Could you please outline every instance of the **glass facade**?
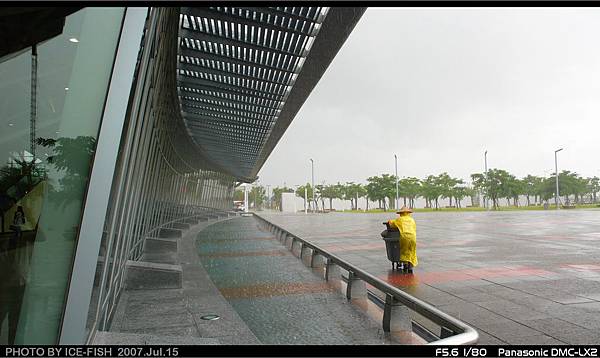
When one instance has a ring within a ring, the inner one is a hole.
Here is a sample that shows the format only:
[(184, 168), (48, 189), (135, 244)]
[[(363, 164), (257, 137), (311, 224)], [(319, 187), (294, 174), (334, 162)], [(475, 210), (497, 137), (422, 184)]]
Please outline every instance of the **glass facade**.
[(0, 208), (2, 217), (0, 241), (0, 344), (51, 344), (57, 341), (79, 228), (90, 170), (93, 161), (97, 138), (124, 13), (122, 8), (82, 9), (67, 17), (61, 34), (34, 46), (29, 50), (0, 64), (0, 180)]
[[(145, 260), (145, 245), (147, 237), (159, 237), (164, 229), (182, 228), (182, 223), (213, 217), (216, 212), (232, 210), (235, 181), (251, 182), (336, 52), (311, 45), (328, 11), (321, 8), (272, 8), (245, 12), (246, 19), (236, 19), (243, 14), (222, 8), (85, 8), (67, 16), (62, 32), (21, 52), (0, 58), (0, 139), (0, 344), (34, 344), (83, 343), (84, 335), (91, 342), (96, 331), (109, 329), (118, 303), (126, 284), (128, 263)], [(260, 19), (270, 31), (269, 39), (256, 44), (239, 34), (235, 39), (208, 26), (208, 22), (225, 16), (241, 31), (241, 24)], [(282, 27), (296, 34), (271, 47), (275, 31)], [(316, 59), (304, 78), (298, 74), (310, 49)], [(295, 26), (271, 22), (282, 16), (295, 19)], [(344, 40), (350, 30), (330, 31)], [(181, 80), (196, 72), (191, 84)], [(295, 98), (288, 107), (284, 99)]]
[(231, 209), (235, 182), (233, 177), (214, 171), (200, 168), (190, 165), (190, 152), (194, 147), (181, 121), (175, 78), (175, 66), (177, 58), (177, 33), (179, 14), (177, 8), (154, 8), (149, 13), (130, 99), (128, 114), (122, 135), (119, 153), (99, 255), (87, 324), (87, 332), (109, 329), (112, 317), (125, 283), (128, 260), (144, 260), (144, 245), (146, 237), (156, 237), (161, 228), (169, 228), (177, 222), (208, 212)]

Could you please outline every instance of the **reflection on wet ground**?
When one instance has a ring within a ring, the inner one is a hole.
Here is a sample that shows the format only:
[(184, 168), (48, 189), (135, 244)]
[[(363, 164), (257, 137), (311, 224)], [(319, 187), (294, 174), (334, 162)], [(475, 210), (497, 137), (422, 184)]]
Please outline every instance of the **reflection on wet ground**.
[(407, 344), (424, 343), (412, 333), (398, 332), (390, 336), (382, 331), (380, 311), (370, 302), (353, 300), (349, 302), (339, 291), (344, 289), (342, 282), (333, 286), (322, 279), (323, 271), (308, 268), (269, 233), (260, 231), (254, 218), (246, 217), (228, 220), (226, 225), (213, 225), (199, 233), (196, 244), (202, 263), (213, 282), (260, 341), (264, 344), (392, 344), (400, 342)]
[(416, 213), (419, 265), (412, 276), (400, 274), (392, 270), (385, 253), (385, 246), (379, 235), (383, 227), (382, 222), (390, 218), (395, 214), (353, 214), (349, 213), (303, 214), (261, 213), (263, 217), (299, 236), (316, 244), (472, 325), (479, 331), (481, 344), (562, 344), (592, 344), (600, 340), (600, 322), (597, 318), (600, 313), (600, 210), (595, 210), (557, 211), (487, 212), (455, 213)]

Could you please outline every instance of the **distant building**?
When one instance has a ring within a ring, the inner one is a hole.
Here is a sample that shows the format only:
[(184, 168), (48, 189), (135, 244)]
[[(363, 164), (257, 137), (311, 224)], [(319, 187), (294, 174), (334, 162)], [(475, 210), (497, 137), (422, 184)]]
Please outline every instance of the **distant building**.
[(296, 204), (296, 197), (295, 193), (282, 193), (281, 204), (281, 211), (286, 212), (297, 212), (298, 208)]

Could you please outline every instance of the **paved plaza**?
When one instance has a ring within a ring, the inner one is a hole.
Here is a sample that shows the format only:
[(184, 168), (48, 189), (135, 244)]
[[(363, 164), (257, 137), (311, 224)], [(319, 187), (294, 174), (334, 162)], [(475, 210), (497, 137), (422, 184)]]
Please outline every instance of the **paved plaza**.
[(295, 234), (316, 244), (374, 274), (411, 294), (428, 302), (475, 327), (480, 334), (480, 344), (594, 344), (600, 342), (600, 210), (550, 211), (431, 213), (416, 213), (418, 252), (419, 263), (413, 275), (403, 275), (393, 271), (385, 253), (385, 245), (379, 234), (384, 229), (383, 222), (396, 214), (368, 214), (346, 213), (308, 214), (260, 213), (263, 217)]
[(243, 217), (212, 225), (198, 234), (196, 243), (201, 262), (213, 283), (262, 344), (371, 344), (420, 343), (425, 342), (410, 334), (398, 335), (391, 337), (382, 330), (380, 323), (362, 311), (359, 305), (350, 302), (337, 290), (308, 268), (270, 233), (258, 229), (257, 220), (251, 217)]

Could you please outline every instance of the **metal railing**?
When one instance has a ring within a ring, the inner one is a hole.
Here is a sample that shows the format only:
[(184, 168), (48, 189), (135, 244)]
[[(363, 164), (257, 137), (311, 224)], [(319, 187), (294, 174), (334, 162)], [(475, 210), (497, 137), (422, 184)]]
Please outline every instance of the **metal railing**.
[(301, 260), (307, 248), (311, 250), (311, 267), (317, 267), (314, 263), (319, 256), (325, 259), (325, 279), (329, 281), (335, 265), (348, 272), (346, 295), (348, 299), (352, 298), (353, 286), (362, 282), (366, 283), (385, 294), (384, 312), (382, 325), (384, 330), (389, 333), (393, 318), (391, 314), (392, 308), (399, 304), (419, 314), (440, 327), (439, 339), (429, 343), (437, 345), (460, 345), (475, 344), (478, 340), (479, 336), (476, 330), (460, 320), (441, 311), (430, 304), (419, 299), (397, 288), (333, 254), (324, 249), (293, 234), (277, 225), (254, 213), (255, 217), (271, 232), (286, 243), (288, 239), (292, 240), (291, 247), (292, 251), (296, 243), (300, 243), (300, 256)]

